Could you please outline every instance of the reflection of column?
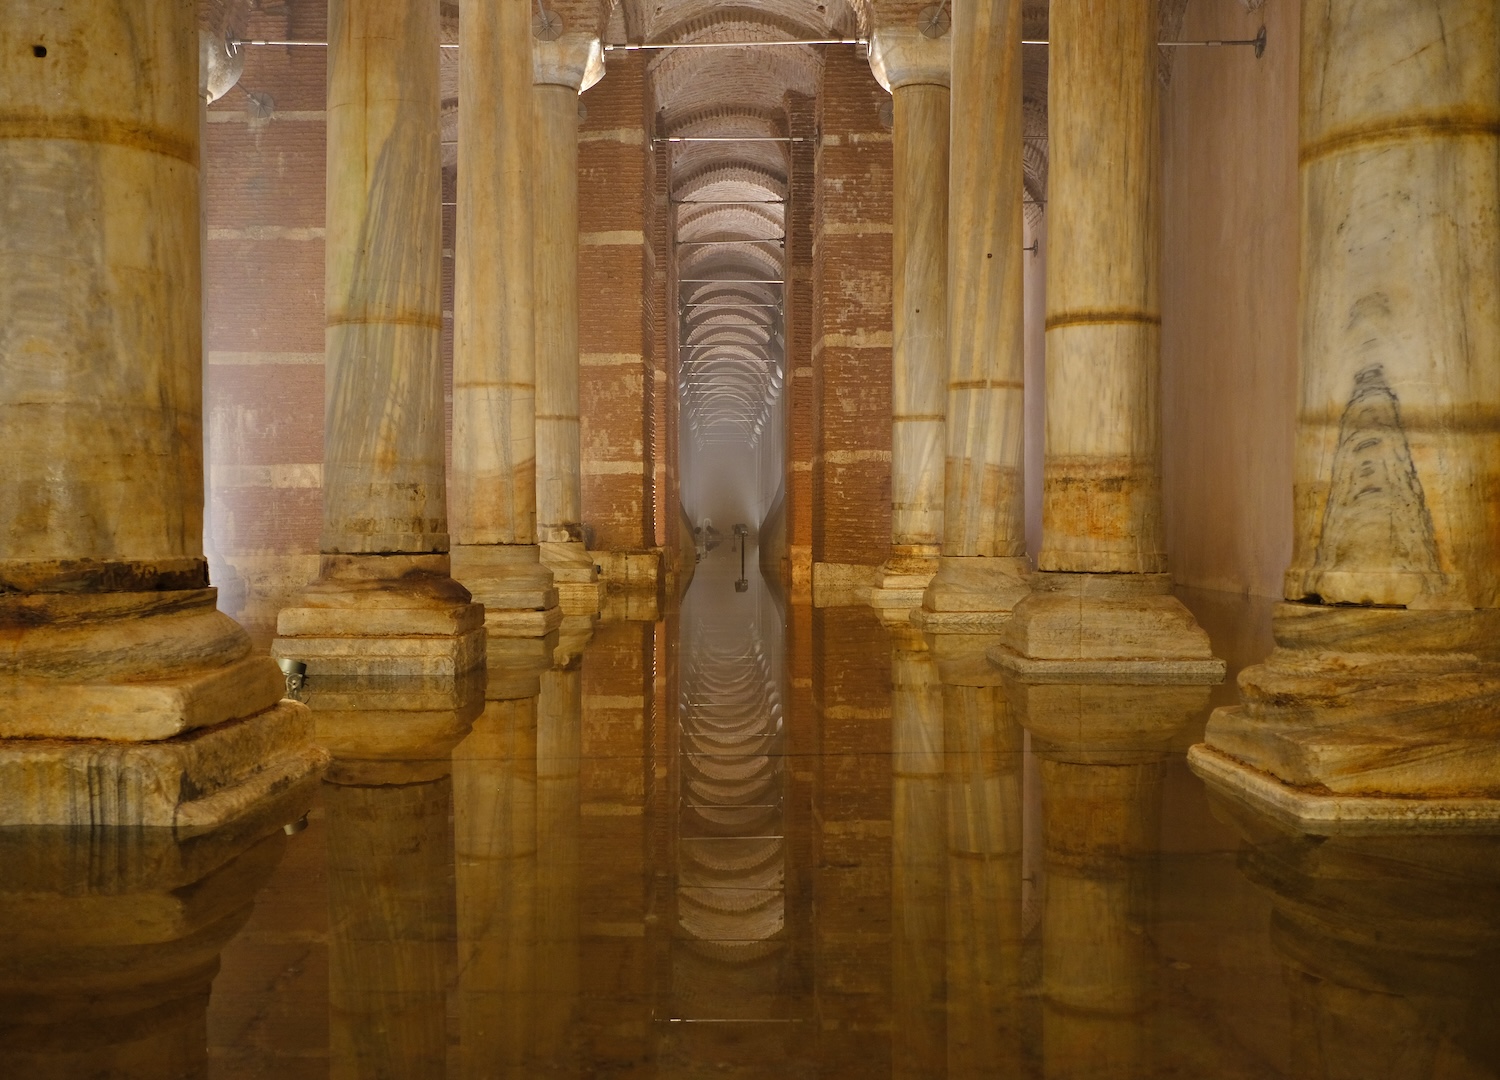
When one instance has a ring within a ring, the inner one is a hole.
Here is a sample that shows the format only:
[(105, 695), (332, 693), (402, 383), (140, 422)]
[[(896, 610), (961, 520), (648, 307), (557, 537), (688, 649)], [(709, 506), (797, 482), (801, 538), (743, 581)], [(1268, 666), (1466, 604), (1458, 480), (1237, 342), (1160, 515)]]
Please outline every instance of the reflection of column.
[[(1500, 527), (1500, 366), (1500, 224), (1493, 210), (1499, 197), (1500, 9), (1482, 0), (1370, 6), (1342, 0), (1303, 4), (1301, 144), (1303, 275), (1301, 386), (1294, 488), (1294, 553), (1274, 627), (1278, 650), (1241, 678), (1243, 707), (1217, 713), (1194, 762), (1307, 818), (1446, 814), (1422, 799), (1487, 794), (1486, 804), (1464, 803), (1464, 814), (1500, 815), (1500, 720), (1474, 700), (1492, 698), (1500, 566), (1495, 540)], [(1333, 799), (1296, 790), (1320, 786), (1337, 794)], [(1350, 801), (1363, 794), (1405, 798)]]
[(1028, 730), (1040, 759), (1045, 877), (1042, 951), (1043, 1041), (1044, 1070), (1047, 1077), (1154, 1076), (1150, 1022), (1155, 993), (1150, 943), (1163, 770), (1172, 738), (1206, 705), (1210, 689), (1201, 685), (1135, 685), (1034, 683), (1006, 680), (1006, 697), (1016, 720)]
[(1041, 764), (1046, 878), (1042, 952), (1043, 1056), (1046, 1077), (1150, 1076), (1148, 1016), (1154, 994), (1153, 964), (1147, 931), (1154, 913), (1154, 854), (1159, 826), (1161, 761), (1121, 765), (1087, 764), (1044, 755)]
[(245, 631), (216, 610), (203, 553), (203, 490), (198, 35), (192, 5), (155, 0), (132, 4), (58, 4), (18, 0), (0, 18), (0, 96), (0, 238), (0, 424), (7, 450), (0, 482), (0, 696), (6, 704), (0, 720), (0, 822), (84, 824), (211, 824), (239, 814), (267, 791), (309, 771), (308, 718), (299, 705), (281, 704), (285, 682), (268, 658), (254, 657)]
[(892, 637), (892, 887), (892, 1076), (902, 1078), (947, 1076), (946, 973), (948, 930), (946, 923), (948, 809), (944, 778), (944, 730), (943, 695), (936, 664), (919, 635), (909, 630), (894, 630)]
[(485, 607), (486, 625), (493, 634), (540, 635), (555, 627), (561, 618), (550, 570), (540, 564), (536, 536), (535, 356), (533, 331), (532, 158), (531, 6), (526, 0), (475, 5), (461, 22), (458, 196), (456, 236), (453, 419), (453, 570)]
[(601, 46), (598, 41), (570, 31), (554, 41), (534, 41), (534, 192), (537, 489), (537, 528), (542, 560), (553, 571), (564, 614), (598, 613), (602, 599), (602, 585), (586, 547), (581, 521), (581, 452), (579, 427), (578, 158), (578, 95), (603, 75)]
[(1353, 836), (1294, 833), (1234, 797), (1212, 799), (1216, 816), (1229, 820), (1243, 837), (1239, 868), (1272, 902), (1270, 941), (1282, 960), (1291, 1009), (1290, 1075), (1345, 1080), (1385, 1077), (1420, 1080), (1439, 1075), (1493, 1076), (1497, 1066), (1493, 1017), (1500, 984), (1493, 958), (1500, 947), (1499, 837), (1493, 834), (1464, 836), (1392, 832)]
[(580, 846), (580, 770), (582, 709), (582, 668), (575, 666), (542, 673), (537, 722), (536, 770), (537, 862), (537, 968), (535, 1036), (538, 1064), (556, 1071), (569, 1061), (571, 1026), (579, 994)]
[(881, 28), (871, 40), (871, 65), (878, 79), (892, 92), (894, 113), (892, 431), (891, 467), (892, 551), (871, 599), (874, 607), (915, 608), (937, 567), (943, 535), (944, 421), (947, 362), (947, 278), (950, 37), (927, 38), (915, 28)]
[(327, 244), (327, 332), (323, 533), (320, 577), (279, 615), (275, 655), (307, 662), (310, 685), (325, 676), (418, 676), (455, 678), (483, 663), (483, 610), (448, 573), (442, 374), (439, 358), (441, 221), (437, 10), (421, 0), (332, 0), (329, 6)]
[(0, 1075), (31, 1080), (106, 1076), (118, 1080), (209, 1076), (206, 1011), (221, 952), (248, 920), (255, 897), (282, 858), (287, 841), (281, 826), (306, 812), (313, 798), (312, 784), (303, 783), (274, 805), (262, 804), (255, 820), (179, 843), (170, 829), (120, 830), (0, 830), (0, 923), (5, 929), (0, 938)]
[(948, 371), (943, 559), (923, 598), (921, 625), (930, 630), (992, 630), (1026, 592), (1025, 529), (1022, 474), (1023, 396), (1023, 208), (1015, 193), (1022, 189), (1022, 5), (998, 0), (954, 5), (948, 265)]
[(1012, 721), (1000, 688), (943, 685), (944, 742), (948, 793), (947, 1001), (948, 1015), (948, 1076), (958, 1080), (1024, 1075), (1022, 1020), (1021, 921), (1022, 784), (1021, 777), (1022, 729)]
[(426, 783), (382, 786), (325, 785), (324, 794), (328, 833), (330, 1049), (333, 1077), (445, 1077), (448, 1051), (446, 1001), (454, 934), (454, 833), (448, 821), (453, 802), (453, 780), (448, 775)]
[(1145, 660), (1219, 680), (1224, 666), (1212, 658), (1207, 637), (1171, 593), (1161, 526), (1159, 407), (1159, 255), (1160, 237), (1157, 0), (1124, 0), (1106, 5), (1061, 4), (1052, 12), (1049, 57), (1049, 257), (1047, 265), (1046, 424), (1042, 547), (1037, 560), (1043, 575), (1003, 629), (1013, 666), (1025, 671), (1046, 663), (1086, 661), (1121, 676), (1113, 661)]
[(537, 997), (536, 909), (537, 867), (536, 698), (491, 701), (469, 736), (455, 749), (453, 770), (458, 948), (458, 1017), (461, 1051), (460, 1077), (476, 1080), (497, 1076), (517, 1080), (534, 1076), (533, 1051)]

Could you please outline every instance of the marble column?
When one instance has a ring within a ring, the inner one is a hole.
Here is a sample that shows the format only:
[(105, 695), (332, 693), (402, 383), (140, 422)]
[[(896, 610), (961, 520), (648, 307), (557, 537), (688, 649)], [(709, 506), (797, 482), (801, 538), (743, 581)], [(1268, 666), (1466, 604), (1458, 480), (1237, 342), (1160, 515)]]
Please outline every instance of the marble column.
[(0, 485), (0, 803), (0, 824), (209, 826), (244, 814), (271, 792), (321, 767), (305, 708), (282, 700), (285, 682), (270, 659), (254, 656), (244, 629), (217, 611), (203, 550), (199, 41), (194, 6), (181, 0), (63, 4), (16, 0), (0, 20), (0, 335), (0, 423), (7, 449)]
[(557, 627), (561, 618), (551, 571), (541, 564), (536, 538), (536, 360), (534, 342), (531, 27), (532, 9), (527, 0), (502, 0), (470, 6), (460, 23), (458, 181), (456, 237), (452, 460), (452, 572), (484, 606), (488, 632), (505, 636), (540, 636)]
[(920, 606), (922, 594), (937, 569), (943, 536), (944, 482), (944, 420), (947, 365), (947, 277), (950, 36), (928, 38), (915, 27), (881, 27), (870, 41), (870, 63), (878, 81), (893, 94), (893, 288), (891, 492), (892, 502), (892, 549), (871, 594), (871, 606), (902, 612)]
[(542, 673), (537, 712), (536, 745), (537, 901), (536, 945), (537, 977), (533, 1034), (538, 1065), (564, 1075), (571, 1056), (573, 1028), (583, 987), (579, 950), (583, 864), (581, 802), (582, 710), (582, 668), (576, 655), (568, 665)]
[(322, 554), (320, 576), (280, 612), (273, 656), (306, 662), (309, 688), (326, 678), (417, 677), (463, 683), (462, 675), (484, 663), (484, 609), (449, 574), (444, 458), (443, 382), (439, 351), (442, 322), (440, 276), (441, 225), (437, 9), (418, 0), (332, 0), (329, 9), (326, 289), (327, 320)]
[(994, 631), (1029, 589), (1023, 500), (1024, 246), (1022, 139), (1022, 5), (1011, 0), (982, 0), (954, 5), (948, 250), (948, 367), (942, 560), (913, 620), (930, 632)]
[(1500, 652), (1496, 645), (1500, 515), (1500, 252), (1500, 10), (1485, 0), (1436, 0), (1371, 7), (1342, 0), (1318, 0), (1303, 5), (1300, 153), (1303, 250), (1301, 381), (1294, 477), (1294, 554), (1273, 624), (1277, 647), (1267, 661), (1241, 675), (1242, 706), (1217, 712), (1194, 764), (1301, 819), (1500, 817)]
[(1224, 665), (1213, 658), (1207, 637), (1171, 593), (1163, 540), (1160, 476), (1160, 330), (1159, 271), (1161, 227), (1157, 0), (1126, 0), (1106, 5), (1064, 0), (1050, 10), (1048, 251), (1046, 296), (1046, 426), (1042, 543), (1033, 593), (1016, 604), (998, 660), (1019, 671), (1049, 667), (1094, 668), (1115, 679), (1143, 662), (1186, 678), (1221, 680)]
[(535, 279), (537, 528), (542, 560), (553, 571), (564, 615), (593, 615), (601, 609), (604, 588), (586, 544), (581, 518), (581, 455), (579, 413), (579, 376), (578, 95), (603, 77), (602, 47), (598, 39), (565, 27), (560, 38), (533, 42)]

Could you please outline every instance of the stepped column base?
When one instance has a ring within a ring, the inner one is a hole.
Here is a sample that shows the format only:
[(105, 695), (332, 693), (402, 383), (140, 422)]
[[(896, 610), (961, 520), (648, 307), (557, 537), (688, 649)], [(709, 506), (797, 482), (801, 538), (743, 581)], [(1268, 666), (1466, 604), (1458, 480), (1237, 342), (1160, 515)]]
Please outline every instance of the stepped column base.
[(1093, 574), (1048, 572), (1032, 575), (1032, 593), (1020, 601), (1000, 632), (1000, 643), (989, 650), (989, 659), (1007, 672), (1029, 681), (1075, 682), (1084, 679), (1126, 683), (1217, 684), (1225, 678), (1225, 663), (1213, 656), (1208, 637), (1182, 603), (1172, 593), (1168, 574)]
[(879, 569), (868, 600), (871, 606), (896, 621), (904, 623), (910, 620), (909, 611), (921, 607), (924, 593), (938, 571), (941, 549), (936, 545), (893, 545), (891, 556)]
[(1202, 743), (1190, 752), (1190, 765), (1206, 779), (1277, 816), (1313, 828), (1336, 830), (1365, 826), (1439, 828), (1484, 827), (1500, 823), (1500, 612), (1405, 609), (1282, 603), (1273, 618), (1276, 647), (1265, 662), (1240, 674), (1241, 705), (1215, 710)]
[(552, 571), (540, 562), (540, 545), (493, 544), (489, 545), (454, 545), (450, 555), (452, 576), (467, 588), (475, 601), (484, 606), (484, 625), (490, 635), (502, 637), (542, 637), (559, 628), (563, 615)]
[(541, 562), (552, 571), (559, 600), (559, 606), (564, 616), (581, 615), (597, 615), (603, 607), (606, 590), (605, 582), (600, 578), (593, 556), (580, 539), (560, 542), (544, 542), (539, 545)]
[(910, 614), (911, 622), (928, 633), (951, 634), (995, 634), (1008, 621), (1015, 606), (1030, 593), (1030, 565), (1024, 557), (956, 557), (944, 556), (940, 561), (935, 575), (923, 593), (921, 605)]

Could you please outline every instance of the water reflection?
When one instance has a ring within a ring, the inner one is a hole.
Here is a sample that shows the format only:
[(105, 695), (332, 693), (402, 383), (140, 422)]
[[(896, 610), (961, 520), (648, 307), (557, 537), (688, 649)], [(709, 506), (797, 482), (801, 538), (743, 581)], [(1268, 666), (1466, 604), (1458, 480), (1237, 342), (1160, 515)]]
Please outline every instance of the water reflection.
[[(1181, 761), (1207, 710), (1206, 688), (1016, 682), (982, 663), (984, 640), (936, 639), (881, 626), (868, 609), (781, 609), (758, 582), (737, 593), (738, 554), (726, 545), (704, 562), (680, 615), (575, 628), (574, 636), (494, 650), (481, 711), (431, 708), (405, 737), (384, 704), (430, 704), (383, 683), (364, 699), (373, 720), (358, 724), (356, 687), (344, 686), (346, 756), (308, 835), (286, 839), (280, 824), (177, 844), (130, 833), (0, 832), (0, 1076), (703, 1077), (1141, 1078), (1183, 1076), (1430, 1080), (1500, 1076), (1500, 839), (1475, 836), (1309, 836), (1287, 832), (1236, 803), (1215, 803)], [(226, 942), (236, 958), (208, 992)], [(232, 943), (259, 891), (263, 910)], [(290, 955), (317, 975), (286, 975)], [(214, 1022), (216, 1008), (250, 1020)]]

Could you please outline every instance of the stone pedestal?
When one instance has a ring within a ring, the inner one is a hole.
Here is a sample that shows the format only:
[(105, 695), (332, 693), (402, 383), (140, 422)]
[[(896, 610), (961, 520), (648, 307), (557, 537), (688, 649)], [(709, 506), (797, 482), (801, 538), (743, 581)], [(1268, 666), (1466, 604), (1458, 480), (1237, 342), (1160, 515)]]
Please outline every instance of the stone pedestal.
[(1024, 222), (1021, 203), (1013, 195), (1022, 185), (1022, 8), (999, 0), (986, 0), (953, 8), (951, 143), (949, 185), (948, 282), (948, 349), (945, 488), (941, 563), (911, 620), (928, 632), (971, 633), (994, 632), (1028, 590), (1022, 472), (1023, 428)]
[(0, 335), (0, 427), (7, 441), (6, 469), (0, 479), (0, 694), (7, 706), (0, 732), (0, 824), (212, 826), (243, 815), (265, 796), (320, 769), (304, 708), (282, 700), (284, 682), (270, 659), (254, 658), (246, 632), (216, 610), (203, 551), (199, 40), (193, 10), (165, 0), (129, 5), (57, 5), (26, 1), (8, 5), (0, 27), (0, 90), (9, 119), (0, 126)]
[(1035, 595), (1018, 603), (1004, 636), (1017, 661), (1078, 662), (1095, 672), (1101, 663), (1148, 661), (1162, 671), (1181, 660), (1184, 675), (1210, 674), (1207, 639), (1157, 578), (1167, 569), (1161, 520), (1159, 367), (1160, 361), (1160, 236), (1157, 0), (1124, 0), (1100, 8), (1061, 4), (1051, 17), (1049, 65), (1049, 176), (1046, 341), (1046, 446), (1043, 482), (1043, 537)]
[(536, 360), (534, 338), (532, 143), (531, 7), (523, 0), (477, 5), (461, 23), (458, 191), (456, 219), (452, 471), (453, 573), (484, 606), (487, 631), (498, 636), (542, 636), (556, 628), (562, 618), (550, 570), (541, 564), (536, 539)]
[(870, 62), (877, 79), (893, 94), (893, 299), (891, 491), (892, 503), (892, 550), (869, 599), (873, 607), (908, 610), (921, 605), (921, 594), (936, 571), (943, 537), (944, 414), (947, 361), (947, 273), (950, 38), (928, 38), (913, 26), (881, 27), (871, 39)]
[(1192, 748), (1188, 761), (1207, 780), (1237, 788), (1268, 812), (1313, 830), (1341, 830), (1376, 821), (1387, 827), (1456, 828), (1500, 826), (1500, 612), (1420, 611), (1285, 603), (1278, 608), (1273, 624), (1277, 646), (1267, 661), (1240, 674), (1241, 705), (1217, 710), (1208, 725), (1204, 744)]
[(1171, 590), (1170, 576), (1162, 574), (1057, 574), (1035, 574), (1031, 593), (1016, 606), (1014, 616), (1000, 631), (998, 644), (989, 650), (990, 661), (1028, 681), (1070, 681), (1084, 677), (1112, 681), (1217, 684), (1225, 677), (1225, 663), (1212, 655), (1208, 637)]
[(537, 530), (542, 562), (553, 574), (563, 615), (597, 613), (603, 601), (604, 586), (584, 542), (579, 417), (579, 375), (578, 96), (603, 76), (602, 49), (598, 40), (567, 27), (557, 40), (533, 42), (534, 195), (537, 489)]
[(1478, 0), (1383, 6), (1377, 13), (1345, 0), (1318, 0), (1303, 8), (1301, 147), (1304, 288), (1294, 508), (1294, 552), (1275, 626), (1277, 648), (1265, 664), (1241, 674), (1242, 706), (1217, 712), (1191, 759), (1195, 768), (1309, 829), (1352, 828), (1362, 824), (1467, 826), (1500, 820), (1496, 649), (1500, 440), (1500, 226), (1493, 209), (1500, 198), (1500, 10)]

